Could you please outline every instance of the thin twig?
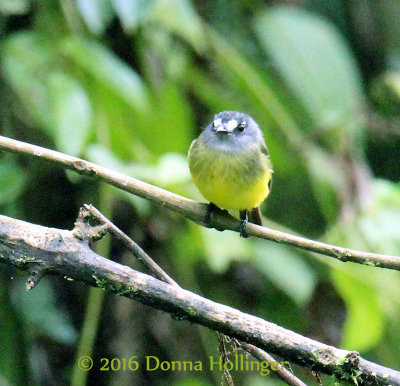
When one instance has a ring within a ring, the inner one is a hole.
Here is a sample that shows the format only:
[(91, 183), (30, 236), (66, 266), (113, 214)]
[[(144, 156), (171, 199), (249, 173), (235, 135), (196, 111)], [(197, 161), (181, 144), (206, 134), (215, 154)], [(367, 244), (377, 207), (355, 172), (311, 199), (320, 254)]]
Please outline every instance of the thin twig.
[(223, 334), (218, 332), (217, 334), (218, 336), (218, 340), (219, 344), (218, 349), (221, 357), (223, 370), (223, 375), (227, 385), (230, 386), (234, 386), (233, 380), (229, 370), (228, 370), (226, 366), (227, 362), (229, 362), (229, 357), (228, 359), (229, 354), (226, 348), (225, 339), (227, 339), (227, 337)]
[[(261, 362), (265, 361), (271, 364), (277, 361), (273, 357), (264, 351), (253, 345), (247, 343), (239, 342), (239, 346)], [(299, 379), (290, 371), (283, 367), (278, 369), (279, 370), (274, 370), (274, 374), (284, 381), (287, 384), (291, 386), (308, 386)]]
[[(131, 193), (179, 213), (200, 225), (239, 232), (241, 221), (225, 213), (218, 213), (212, 216), (209, 225), (205, 223), (208, 206), (170, 192), (139, 180), (75, 157), (69, 156), (62, 153), (1, 136), (0, 137), (0, 147), (8, 151), (25, 154), (41, 158), (63, 166), (80, 174), (99, 179), (120, 189)], [(323, 243), (249, 223), (246, 227), (246, 233), (251, 236), (289, 245), (335, 258), (343, 262), (352, 262), (370, 266), (396, 270), (400, 270), (400, 257), (359, 251)]]
[(154, 261), (142, 248), (117, 227), (98, 210), (92, 205), (85, 204), (84, 207), (90, 214), (105, 225), (107, 230), (121, 241), (127, 249), (131, 251), (135, 257), (147, 267), (157, 278), (166, 282), (172, 285), (179, 285), (156, 263)]

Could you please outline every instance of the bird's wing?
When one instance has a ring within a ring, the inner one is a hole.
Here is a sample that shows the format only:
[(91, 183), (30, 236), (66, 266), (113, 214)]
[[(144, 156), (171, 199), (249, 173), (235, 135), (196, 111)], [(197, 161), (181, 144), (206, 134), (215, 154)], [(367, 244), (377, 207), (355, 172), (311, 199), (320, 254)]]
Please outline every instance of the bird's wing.
[[(268, 162), (270, 163), (272, 170), (272, 166), (270, 161), (268, 148), (264, 141), (264, 143), (261, 146), (261, 152), (268, 158)], [(269, 192), (271, 192), (272, 186), (272, 175), (271, 173), (271, 177), (268, 182), (268, 186)]]
[(261, 149), (262, 153), (268, 156), (269, 158), (269, 153), (268, 148), (265, 142), (263, 140), (263, 143), (261, 145)]

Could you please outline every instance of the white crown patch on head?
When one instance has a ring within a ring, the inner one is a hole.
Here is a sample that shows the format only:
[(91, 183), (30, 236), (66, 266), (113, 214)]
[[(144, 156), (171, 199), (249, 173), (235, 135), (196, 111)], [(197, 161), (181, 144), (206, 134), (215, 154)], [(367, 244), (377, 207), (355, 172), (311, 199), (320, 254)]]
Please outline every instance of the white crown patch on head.
[(219, 119), (215, 119), (213, 123), (214, 127), (218, 127), (222, 125), (222, 121), (219, 117)]
[(232, 131), (237, 127), (238, 123), (235, 119), (232, 119), (227, 122), (226, 126), (228, 130), (229, 131), (231, 132)]

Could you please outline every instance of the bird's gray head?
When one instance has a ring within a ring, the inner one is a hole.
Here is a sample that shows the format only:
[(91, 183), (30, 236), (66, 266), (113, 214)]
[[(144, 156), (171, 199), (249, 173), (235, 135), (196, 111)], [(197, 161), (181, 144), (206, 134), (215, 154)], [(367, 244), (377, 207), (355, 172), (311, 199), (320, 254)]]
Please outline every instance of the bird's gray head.
[(207, 146), (221, 150), (228, 151), (233, 151), (244, 150), (249, 148), (256, 143), (264, 144), (263, 135), (257, 124), (249, 115), (235, 111), (224, 111), (215, 115), (213, 121), (206, 128), (201, 135), (202, 139)]

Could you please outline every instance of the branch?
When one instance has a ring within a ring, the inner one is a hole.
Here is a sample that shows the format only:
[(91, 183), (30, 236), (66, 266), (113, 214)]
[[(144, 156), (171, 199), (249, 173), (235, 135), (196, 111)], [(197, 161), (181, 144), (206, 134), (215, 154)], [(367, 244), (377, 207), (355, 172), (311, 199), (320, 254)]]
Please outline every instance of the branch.
[(77, 237), (73, 231), (50, 228), (32, 224), (0, 215), (0, 262), (13, 265), (21, 269), (31, 271), (33, 266), (38, 272), (58, 275), (80, 281), (126, 297), (169, 313), (176, 319), (185, 320), (202, 325), (281, 356), (299, 365), (308, 367), (315, 371), (334, 375), (341, 380), (349, 380), (359, 384), (400, 385), (400, 372), (395, 371), (364, 360), (357, 353), (339, 349), (317, 342), (259, 318), (239, 311), (230, 307), (213, 302), (174, 285), (169, 284), (97, 255), (88, 247), (88, 242)]
[[(132, 254), (141, 262), (159, 279), (167, 283), (175, 286), (179, 286), (144, 250), (117, 227), (98, 210), (92, 205), (85, 204), (79, 213), (78, 220), (75, 224), (74, 232), (76, 237), (90, 241), (98, 239), (98, 237), (103, 235), (102, 232), (107, 231), (119, 239)], [(274, 363), (275, 359), (265, 352), (253, 345), (235, 340), (237, 346), (248, 352), (255, 358), (262, 362)], [(275, 374), (287, 384), (291, 386), (307, 386), (284, 367), (275, 371)], [(218, 338), (220, 343), (220, 351), (222, 359), (225, 360), (225, 351), (221, 352), (221, 349), (224, 348), (224, 334), (218, 334)], [(228, 385), (233, 384), (230, 374), (228, 370), (224, 370), (225, 381)], [(93, 219), (100, 224), (92, 228), (90, 225)], [(96, 230), (93, 233), (93, 228)], [(100, 234), (97, 230), (100, 229)]]
[[(207, 205), (191, 200), (139, 180), (111, 170), (81, 159), (48, 149), (0, 136), (0, 147), (8, 151), (25, 154), (48, 160), (83, 175), (99, 179), (122, 190), (129, 192), (157, 204), (179, 213), (189, 219), (203, 226), (239, 232), (240, 228), (240, 221), (227, 213), (219, 212), (212, 215), (209, 222), (205, 222), (207, 211)], [(248, 223), (245, 230), (248, 235), (289, 245), (335, 258), (343, 262), (348, 261), (365, 265), (396, 270), (400, 270), (400, 257), (359, 251), (331, 245), (252, 224)]]

